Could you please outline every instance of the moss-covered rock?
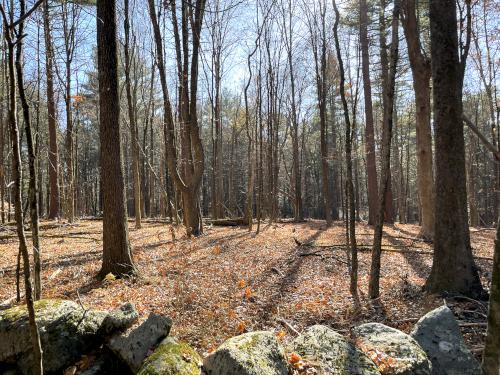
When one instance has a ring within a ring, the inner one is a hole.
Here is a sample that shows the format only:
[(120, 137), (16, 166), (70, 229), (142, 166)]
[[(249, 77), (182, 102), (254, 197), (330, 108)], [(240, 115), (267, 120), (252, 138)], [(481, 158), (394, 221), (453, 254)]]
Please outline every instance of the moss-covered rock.
[[(71, 301), (54, 299), (45, 299), (35, 302), (35, 313), (40, 333), (43, 355), (44, 368), (46, 372), (56, 372), (70, 365), (80, 358), (83, 353), (101, 344), (102, 340), (101, 332), (103, 323), (108, 315), (113, 314), (102, 311), (84, 309), (76, 303)], [(16, 362), (21, 371), (27, 375), (31, 372), (33, 358), (31, 348), (28, 313), (26, 306), (17, 306), (10, 309), (0, 312), (0, 363), (9, 361)], [(106, 327), (106, 332), (113, 330), (110, 323)], [(123, 328), (125, 319), (120, 319), (120, 328)]]
[(356, 340), (356, 345), (362, 350), (382, 369), (387, 373), (398, 375), (430, 375), (432, 366), (425, 352), (412, 337), (398, 330), (379, 323), (367, 323), (353, 329), (353, 334)]
[(281, 346), (272, 332), (260, 331), (247, 333), (231, 338), (225, 342), (213, 353), (204, 359), (204, 370), (210, 375), (286, 375), (288, 372), (286, 359), (284, 350)]
[(318, 368), (320, 373), (325, 374), (348, 375), (354, 374), (361, 375), (376, 375), (380, 374), (377, 367), (367, 356), (344, 337), (331, 329), (321, 325), (316, 325), (309, 328), (292, 342), (287, 350), (299, 354), (306, 362), (314, 364)]
[(202, 359), (196, 351), (188, 345), (172, 337), (168, 337), (162, 341), (156, 349), (144, 362), (139, 370), (138, 375), (197, 375), (201, 374)]

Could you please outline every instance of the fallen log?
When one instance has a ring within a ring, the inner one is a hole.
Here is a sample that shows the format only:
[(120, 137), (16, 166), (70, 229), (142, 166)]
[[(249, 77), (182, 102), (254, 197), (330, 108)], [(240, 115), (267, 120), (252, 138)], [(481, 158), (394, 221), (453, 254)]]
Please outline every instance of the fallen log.
[[(418, 250), (415, 249), (421, 249), (420, 247), (399, 245), (386, 245), (381, 247), (381, 251), (386, 252), (402, 253), (413, 254), (432, 255), (435, 253), (432, 251)], [(322, 251), (331, 250), (339, 250), (344, 249), (348, 246), (345, 244), (316, 244), (313, 242), (305, 243), (301, 243), (298, 239), (294, 238), (295, 243), (300, 247), (312, 247), (321, 248), (324, 250), (318, 250), (314, 252), (310, 253), (302, 253), (298, 255), (303, 256), (316, 254)], [(371, 252), (373, 244), (364, 244), (362, 245), (357, 246), (359, 252)], [(489, 257), (474, 256), (475, 259), (480, 259), (485, 260), (492, 261), (493, 259)]]
[(205, 221), (208, 224), (210, 224), (214, 226), (229, 226), (233, 227), (240, 226), (244, 226), (248, 225), (248, 219), (244, 217), (239, 217), (241, 218), (236, 218), (216, 219), (209, 219)]

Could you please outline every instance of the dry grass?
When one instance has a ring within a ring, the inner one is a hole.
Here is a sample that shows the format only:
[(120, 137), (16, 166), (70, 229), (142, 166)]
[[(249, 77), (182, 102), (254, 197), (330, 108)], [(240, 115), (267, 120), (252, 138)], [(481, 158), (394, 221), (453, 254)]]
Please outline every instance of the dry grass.
[[(347, 333), (350, 327), (365, 321), (379, 321), (406, 331), (410, 330), (415, 320), (429, 310), (443, 303), (441, 298), (424, 294), (420, 290), (430, 270), (432, 256), (425, 254), (383, 252), (382, 263), (381, 297), (375, 305), (366, 298), (370, 258), (370, 252), (361, 252), (359, 274), (361, 309), (355, 309), (349, 290), (349, 278), (344, 248), (326, 249), (313, 256), (299, 256), (305, 251), (315, 251), (319, 248), (299, 248), (294, 240), (327, 244), (345, 244), (344, 228), (340, 222), (326, 229), (322, 222), (264, 224), (259, 235), (240, 228), (206, 227), (204, 236), (193, 239), (186, 238), (183, 229), (161, 223), (145, 222), (143, 229), (135, 230), (130, 222), (130, 235), (134, 258), (140, 274), (138, 278), (101, 282), (94, 278), (101, 265), (101, 221), (83, 220), (74, 225), (45, 221), (41, 223), (44, 297), (77, 299), (77, 291), (83, 303), (94, 308), (111, 309), (127, 301), (133, 302), (144, 319), (150, 311), (169, 315), (174, 321), (173, 333), (204, 352), (209, 351), (227, 339), (243, 330), (269, 329), (286, 332), (285, 341), (293, 337), (294, 332), (284, 321), (299, 331), (312, 324), (321, 323)], [(0, 302), (15, 296), (15, 279), (17, 244), (13, 226), (0, 227)], [(433, 251), (429, 244), (413, 240), (418, 231), (417, 225), (397, 225), (385, 228), (384, 245), (410, 247), (418, 251)], [(474, 255), (487, 258), (492, 258), (494, 231), (471, 229)], [(480, 319), (483, 308), (475, 302), (448, 300), (460, 318)], [(470, 345), (479, 353), (484, 327), (470, 327), (464, 332)], [(359, 246), (372, 243), (372, 228), (360, 223), (357, 228)], [(477, 259), (484, 285), (489, 286), (490, 259)]]

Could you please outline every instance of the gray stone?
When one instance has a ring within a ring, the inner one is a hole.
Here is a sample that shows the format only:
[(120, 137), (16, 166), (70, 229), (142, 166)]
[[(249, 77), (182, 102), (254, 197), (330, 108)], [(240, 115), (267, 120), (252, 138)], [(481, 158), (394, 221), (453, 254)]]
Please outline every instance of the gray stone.
[(390, 367), (391, 374), (412, 375), (430, 375), (432, 366), (427, 357), (426, 353), (412, 337), (398, 330), (379, 323), (367, 323), (353, 329), (353, 334), (356, 340), (356, 345), (368, 355), (379, 367)]
[(147, 320), (138, 327), (127, 331), (122, 334), (114, 336), (110, 339), (107, 345), (112, 351), (132, 369), (132, 371), (137, 372), (141, 366), (141, 364), (148, 354), (149, 351), (154, 349), (162, 339), (168, 336), (172, 323), (171, 319), (167, 317), (155, 314), (150, 314)]
[(114, 332), (118, 331), (122, 331), (130, 328), (133, 324), (138, 318), (138, 314), (133, 304), (129, 302), (127, 302), (117, 309), (110, 312), (105, 318), (103, 322), (99, 333), (103, 335), (108, 335)]
[(167, 337), (161, 342), (155, 350), (143, 363), (137, 375), (201, 375), (202, 358), (195, 350), (185, 343), (179, 341), (172, 337)]
[[(43, 351), (44, 368), (46, 372), (56, 372), (70, 365), (80, 358), (81, 354), (87, 351), (101, 342), (98, 332), (107, 313), (101, 311), (85, 310), (77, 304), (71, 301), (46, 299), (35, 302), (35, 312), (40, 334)], [(0, 362), (15, 359), (20, 370), (25, 374), (30, 374), (33, 362), (27, 308), (23, 305), (0, 312)]]
[(416, 324), (411, 335), (420, 345), (424, 350), (432, 363), (432, 374), (437, 375), (473, 375), (481, 373), (480, 366), (466, 345), (461, 334), (459, 326), (452, 311), (446, 306), (442, 306), (424, 315)]
[(349, 375), (353, 374), (362, 375), (376, 375), (380, 374), (377, 367), (361, 350), (357, 348), (343, 336), (329, 328), (321, 325), (316, 325), (309, 328), (292, 342), (289, 348), (289, 352), (294, 352), (300, 355), (306, 362), (315, 364), (321, 374)]
[(288, 374), (287, 363), (284, 350), (281, 346), (272, 332), (260, 331), (243, 334), (229, 339), (225, 342), (214, 352), (205, 358), (204, 365), (205, 371), (210, 375), (284, 375)]

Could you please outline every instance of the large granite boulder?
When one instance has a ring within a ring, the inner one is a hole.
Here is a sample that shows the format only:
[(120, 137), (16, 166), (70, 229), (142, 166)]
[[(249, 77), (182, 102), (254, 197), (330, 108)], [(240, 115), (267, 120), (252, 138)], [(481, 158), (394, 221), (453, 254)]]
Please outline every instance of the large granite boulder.
[(272, 332), (260, 331), (256, 331), (237, 336), (229, 339), (225, 342), (214, 352), (205, 358), (204, 363), (204, 369), (210, 375), (288, 375), (287, 364), (284, 350), (281, 346)]
[(142, 363), (150, 351), (155, 349), (162, 339), (169, 335), (172, 322), (170, 318), (152, 313), (145, 322), (136, 328), (130, 329), (122, 334), (111, 337), (107, 345), (109, 349), (131, 368), (134, 373), (140, 369)]
[(379, 323), (367, 323), (353, 329), (353, 335), (356, 341), (356, 345), (368, 355), (377, 365), (382, 372), (398, 375), (430, 375), (432, 366), (427, 357), (426, 353), (412, 337), (398, 330)]
[(299, 354), (304, 361), (316, 364), (322, 374), (351, 375), (351, 374), (364, 375), (376, 375), (380, 374), (377, 367), (361, 350), (356, 347), (344, 337), (326, 326), (318, 325), (310, 327), (293, 341), (289, 347), (289, 351)]
[[(52, 299), (47, 299), (34, 302), (36, 319), (39, 328), (43, 353), (44, 371), (49, 372), (56, 372), (70, 365), (80, 358), (83, 353), (101, 344), (103, 338), (99, 333), (102, 329), (102, 324), (110, 314), (104, 311), (88, 310), (84, 309), (79, 305), (72, 301)], [(21, 372), (25, 374), (30, 374), (33, 364), (33, 358), (29, 326), (27, 307), (23, 304), (0, 312), (0, 362), (16, 362)], [(132, 324), (130, 319), (126, 324), (126, 319), (121, 321), (119, 329)], [(113, 331), (113, 326), (110, 322), (106, 329), (107, 333)]]
[(143, 363), (137, 375), (201, 375), (202, 358), (196, 351), (188, 345), (179, 341), (172, 337), (168, 337), (163, 340), (154, 351)]
[(461, 334), (459, 326), (452, 311), (446, 306), (442, 306), (428, 313), (417, 322), (411, 334), (411, 335), (419, 344), (424, 350), (432, 363), (432, 374), (437, 375), (473, 375), (481, 373), (480, 366), (466, 345)]

